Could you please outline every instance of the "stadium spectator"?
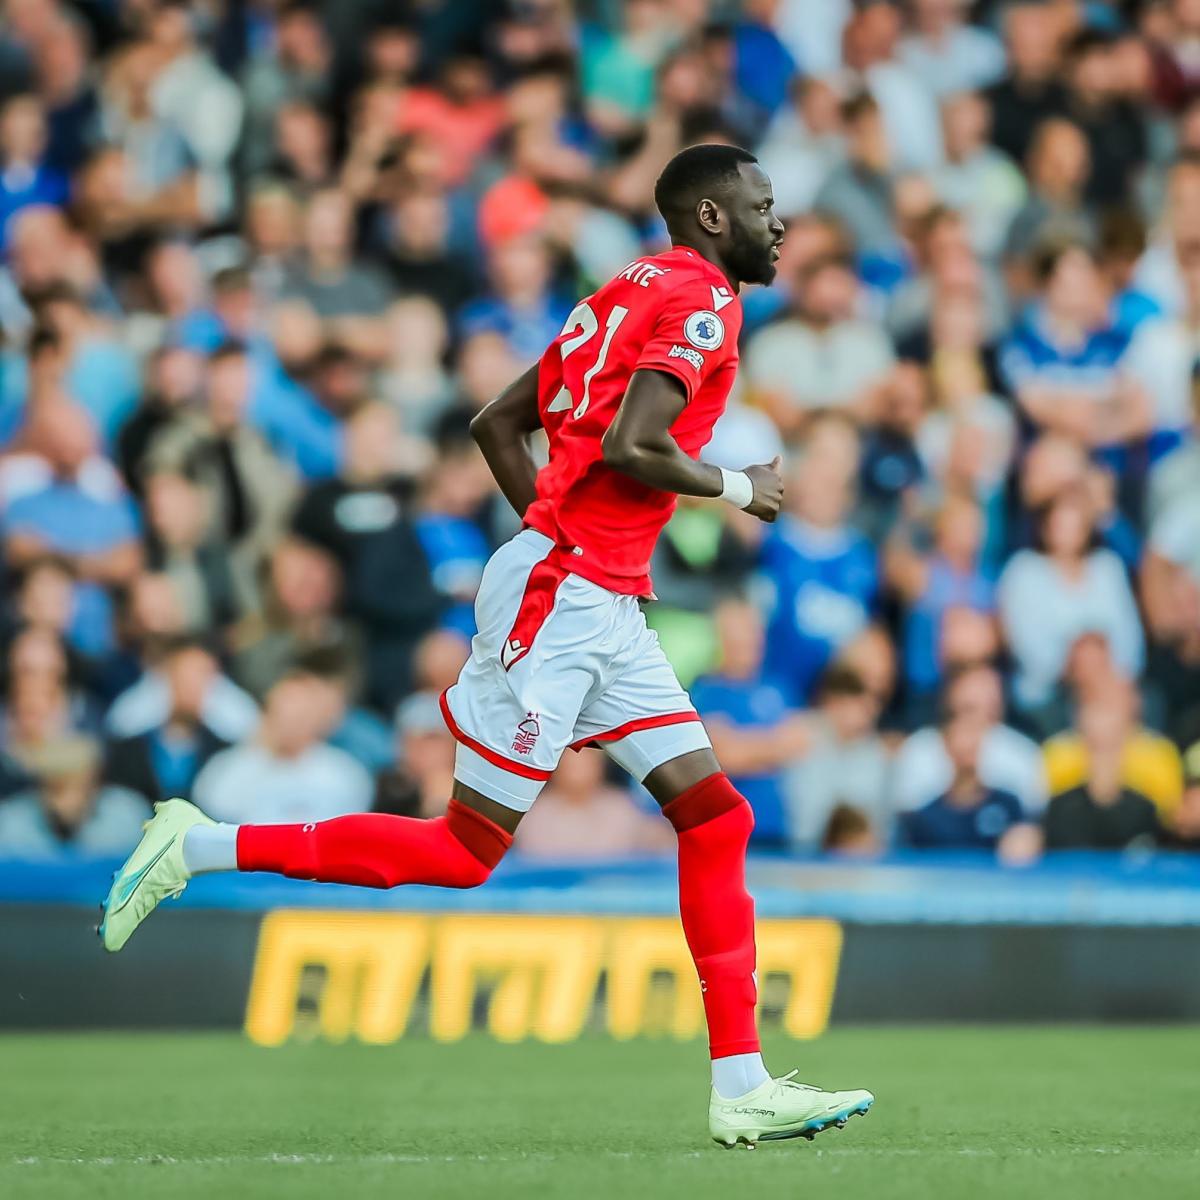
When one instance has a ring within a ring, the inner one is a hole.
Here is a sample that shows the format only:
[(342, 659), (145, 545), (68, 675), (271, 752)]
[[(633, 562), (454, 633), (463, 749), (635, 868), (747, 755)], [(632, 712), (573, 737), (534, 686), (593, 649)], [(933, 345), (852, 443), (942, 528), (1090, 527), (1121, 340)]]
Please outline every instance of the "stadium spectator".
[(951, 783), (945, 792), (926, 805), (903, 812), (898, 820), (901, 843), (920, 849), (978, 849), (999, 850), (1003, 839), (1025, 822), (1026, 816), (1019, 800), (1011, 793), (984, 784), (981, 778), (981, 758), (988, 724), (975, 713), (958, 711), (947, 715), (940, 732), (952, 773)]
[(1167, 819), (1161, 834), (1165, 845), (1173, 849), (1200, 850), (1200, 743), (1190, 747), (1183, 757), (1184, 775), (1184, 788), (1179, 805)]
[(1037, 710), (1052, 701), (1072, 644), (1082, 633), (1097, 632), (1106, 636), (1118, 669), (1129, 678), (1140, 674), (1144, 657), (1144, 638), (1134, 598), (1121, 560), (1110, 550), (1097, 547), (1092, 502), (1083, 489), (1069, 488), (1050, 501), (1038, 515), (1036, 549), (1019, 551), (1007, 565), (998, 583), (999, 616), (1015, 661), (1014, 700), (1026, 719), (1037, 723)]
[(37, 781), (34, 787), (0, 804), (0, 853), (39, 861), (72, 855), (119, 856), (136, 844), (149, 811), (142, 797), (126, 789), (97, 783), (100, 754), (99, 745), (87, 738), (67, 735), (48, 742), (28, 761)]
[[(984, 725), (977, 772), (984, 787), (1014, 795), (1024, 811), (1034, 813), (1045, 807), (1047, 794), (1044, 763), (1038, 744), (1003, 722), (1004, 698), (1000, 676), (990, 665), (964, 665), (947, 679), (943, 692), (943, 711), (947, 718), (963, 714)], [(900, 745), (891, 772), (894, 808), (901, 813), (925, 807), (946, 793), (954, 779), (954, 767), (945, 744), (943, 728), (932, 724), (914, 732)]]
[(893, 592), (901, 599), (906, 616), (903, 637), (903, 672), (909, 708), (914, 712), (929, 711), (931, 699), (940, 691), (944, 670), (942, 658), (947, 618), (953, 610), (966, 609), (986, 615), (995, 611), (994, 586), (981, 569), (984, 528), (979, 507), (972, 499), (960, 495), (949, 497), (933, 519), (933, 544), (924, 554), (916, 544), (918, 529), (910, 527), (899, 529), (889, 542), (885, 562), (886, 577)]
[(802, 706), (827, 663), (865, 627), (875, 609), (879, 585), (876, 549), (849, 523), (855, 481), (846, 475), (845, 466), (828, 456), (816, 456), (811, 447), (797, 460), (789, 471), (784, 511), (766, 535), (760, 549), (759, 568), (772, 596), (767, 636), (773, 652), (768, 662), (768, 678), (779, 687), (788, 705)]
[(400, 472), (399, 430), (392, 414), (380, 405), (368, 405), (348, 423), (345, 466), (339, 478), (310, 486), (294, 513), (293, 528), (297, 535), (328, 552), (340, 567), (343, 581), (342, 614), (360, 625), (371, 652), (367, 664), (367, 694), (376, 706), (388, 712), (407, 692), (411, 678), (413, 650), (418, 640), (439, 622), (444, 607), (416, 523), (416, 508), (411, 485)]
[(335, 647), (356, 663), (361, 657), (361, 645), (357, 634), (338, 616), (341, 581), (335, 560), (322, 548), (291, 537), (278, 543), (271, 555), (261, 611), (251, 614), (232, 633), (234, 652), (230, 671), (239, 684), (261, 701), (280, 678), (294, 669), (309, 651)]
[(1134, 843), (1153, 844), (1159, 832), (1159, 819), (1153, 801), (1124, 784), (1124, 760), (1128, 731), (1128, 705), (1094, 700), (1084, 706), (1079, 717), (1080, 734), (1088, 755), (1087, 780), (1052, 797), (1042, 820), (1047, 849), (1122, 849)]
[(195, 779), (192, 798), (209, 816), (221, 821), (279, 823), (313, 821), (370, 809), (374, 790), (370, 773), (350, 755), (327, 744), (325, 740), (341, 720), (346, 700), (343, 689), (329, 678), (297, 671), (283, 677), (268, 691), (260, 727), (252, 739), (214, 756)]
[(47, 160), (48, 132), (45, 112), (37, 97), (32, 95), (17, 95), (5, 101), (0, 108), (0, 251), (6, 247), (10, 220), (21, 209), (35, 205), (64, 206), (69, 196), (69, 183), (64, 174)]
[(966, 23), (966, 14), (970, 0), (912, 0), (912, 31), (901, 43), (899, 58), (940, 97), (971, 91), (997, 83), (1004, 76), (1006, 67), (1004, 47), (990, 31)]
[(857, 313), (860, 290), (850, 263), (842, 258), (821, 258), (805, 265), (797, 278), (790, 312), (752, 336), (747, 349), (745, 370), (748, 386), (787, 438), (798, 435), (815, 410), (834, 408), (846, 411), (859, 421), (869, 421), (875, 412), (878, 391), (893, 362), (893, 349), (880, 328), (861, 319)]
[(1067, 97), (1059, 72), (1063, 21), (1060, 9), (1037, 0), (1016, 0), (1003, 8), (1002, 20), (1009, 61), (1009, 75), (988, 89), (987, 95), (993, 115), (992, 142), (1018, 164), (1025, 163), (1037, 130), (1049, 119), (1060, 116), (1066, 111)]
[(219, 670), (214, 657), (201, 641), (181, 640), (170, 646), (162, 659), (162, 672), (168, 691), (168, 711), (165, 721), (132, 737), (111, 739), (106, 746), (103, 776), (106, 782), (139, 794), (151, 803), (174, 797), (190, 798), (192, 785), (199, 771), (215, 754), (227, 748), (228, 743), (206, 726), (204, 719), (205, 700)]
[(843, 102), (841, 116), (847, 139), (847, 158), (829, 173), (813, 201), (816, 211), (836, 218), (844, 224), (856, 251), (861, 255), (891, 256), (897, 248), (893, 186), (893, 156), (879, 103), (869, 93), (861, 93)]
[(525, 857), (564, 860), (620, 859), (673, 852), (675, 833), (661, 816), (643, 811), (635, 803), (628, 790), (604, 782), (604, 757), (598, 751), (586, 748), (576, 753), (568, 751), (538, 801), (523, 819), (514, 838), (514, 849)]
[[(1087, 682), (1081, 677), (1086, 669), (1078, 660), (1074, 672), (1081, 686), (1076, 728), (1049, 739), (1043, 746), (1048, 789), (1052, 795), (1060, 795), (1084, 785), (1092, 776), (1091, 755), (1095, 752), (1099, 736), (1095, 729), (1084, 729), (1088, 721), (1101, 728), (1106, 741), (1102, 751), (1116, 755), (1121, 786), (1149, 799), (1165, 822), (1179, 806), (1182, 790), (1182, 768), (1179, 752), (1168, 739), (1138, 724), (1138, 695), (1132, 684), (1115, 673), (1110, 663), (1092, 669), (1100, 678)], [(1104, 653), (1093, 635), (1090, 646), (1076, 648), (1075, 659)]]
[(793, 837), (784, 791), (784, 770), (809, 747), (811, 735), (808, 719), (789, 705), (782, 690), (764, 679), (764, 628), (758, 612), (746, 601), (731, 599), (720, 604), (716, 612), (716, 629), (719, 646), (716, 671), (695, 681), (690, 692), (724, 768), (755, 811), (754, 841), (760, 845), (785, 846)]
[(193, 480), (205, 493), (209, 516), (209, 536), (218, 544), (228, 547), (239, 596), (252, 609), (256, 600), (255, 575), (263, 559), (282, 529), (296, 489), (293, 477), (259, 433), (248, 424), (247, 409), (250, 400), (251, 366), (244, 348), (239, 343), (223, 343), (207, 359), (204, 407), (180, 413), (178, 419), (170, 421), (152, 442), (147, 455), (148, 471), (181, 474)]
[(788, 839), (790, 847), (812, 851), (833, 841), (846, 850), (847, 832), (856, 815), (866, 826), (858, 831), (855, 842), (883, 846), (891, 840), (893, 819), (888, 792), (889, 754), (877, 729), (882, 703), (853, 668), (835, 663), (826, 671), (817, 690), (816, 703), (807, 724), (807, 739), (799, 754), (785, 769), (784, 789)]

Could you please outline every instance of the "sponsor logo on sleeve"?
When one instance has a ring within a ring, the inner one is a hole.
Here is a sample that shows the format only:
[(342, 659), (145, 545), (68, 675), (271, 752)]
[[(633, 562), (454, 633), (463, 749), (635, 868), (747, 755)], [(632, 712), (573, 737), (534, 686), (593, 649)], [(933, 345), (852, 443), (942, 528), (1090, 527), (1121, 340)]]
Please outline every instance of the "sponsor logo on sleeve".
[(668, 354), (668, 358), (680, 358), (690, 363), (698, 372), (702, 370), (704, 362), (703, 356), (695, 350), (688, 347), (676, 344), (672, 346)]
[(708, 310), (699, 310), (687, 318), (684, 324), (684, 332), (687, 339), (691, 344), (702, 350), (711, 351), (720, 347), (724, 341), (725, 332), (722, 320), (715, 312)]

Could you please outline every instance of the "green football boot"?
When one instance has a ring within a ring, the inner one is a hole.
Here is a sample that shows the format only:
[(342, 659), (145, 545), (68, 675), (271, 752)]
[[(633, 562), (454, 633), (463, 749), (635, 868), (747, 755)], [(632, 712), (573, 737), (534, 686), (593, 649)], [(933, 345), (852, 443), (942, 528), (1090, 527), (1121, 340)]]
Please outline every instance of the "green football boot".
[(723, 1099), (713, 1088), (710, 1099), (709, 1122), (712, 1139), (727, 1149), (741, 1143), (752, 1150), (758, 1141), (781, 1140), (802, 1137), (810, 1140), (825, 1129), (844, 1127), (851, 1116), (866, 1114), (875, 1100), (873, 1094), (865, 1090), (827, 1091), (794, 1081), (795, 1070), (782, 1078), (768, 1080), (747, 1094), (735, 1099)]
[(215, 825), (197, 807), (180, 798), (154, 804), (154, 816), (145, 823), (143, 836), (135, 850), (114, 877), (113, 885), (102, 907), (104, 914), (98, 930), (105, 949), (111, 952), (119, 951), (137, 928), (164, 899), (177, 896), (184, 890), (190, 877), (183, 860), (183, 838), (189, 828), (198, 825)]

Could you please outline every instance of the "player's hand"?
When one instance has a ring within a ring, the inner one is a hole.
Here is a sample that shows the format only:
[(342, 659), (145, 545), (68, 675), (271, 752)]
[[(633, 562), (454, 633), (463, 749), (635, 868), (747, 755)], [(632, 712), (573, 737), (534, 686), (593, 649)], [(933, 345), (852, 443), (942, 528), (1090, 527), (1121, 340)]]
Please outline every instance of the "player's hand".
[(765, 522), (774, 522), (780, 510), (783, 496), (783, 480), (780, 473), (781, 457), (777, 456), (769, 464), (746, 467), (745, 472), (752, 482), (754, 490), (754, 499), (745, 511)]

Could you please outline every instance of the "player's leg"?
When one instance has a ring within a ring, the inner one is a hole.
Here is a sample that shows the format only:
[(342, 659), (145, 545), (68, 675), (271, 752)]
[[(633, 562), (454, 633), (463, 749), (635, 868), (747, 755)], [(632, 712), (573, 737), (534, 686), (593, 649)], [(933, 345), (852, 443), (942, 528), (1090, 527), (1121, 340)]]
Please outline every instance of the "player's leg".
[(631, 629), (632, 652), (623, 671), (581, 715), (573, 745), (596, 742), (650, 791), (677, 832), (680, 911), (685, 937), (697, 969), (709, 1035), (713, 1087), (710, 1099), (710, 1130), (714, 1139), (728, 1146), (765, 1139), (809, 1136), (867, 1110), (874, 1099), (868, 1091), (830, 1092), (795, 1083), (790, 1076), (772, 1080), (762, 1060), (756, 1021), (754, 907), (745, 882), (745, 858), (753, 823), (751, 807), (720, 768), (703, 727), (656, 641), (642, 622), (642, 631)]
[[(458, 682), (442, 700), (447, 722), (458, 741), (454, 789), (445, 815), (429, 820), (381, 814), (352, 814), (325, 821), (283, 825), (231, 825), (214, 823), (186, 801), (172, 800), (158, 806), (137, 849), (114, 879), (99, 930), (107, 950), (118, 951), (137, 927), (163, 899), (179, 894), (193, 875), (216, 871), (265, 871), (301, 879), (383, 888), (413, 883), (465, 889), (483, 884), (511, 845), (513, 832), (549, 777), (572, 731), (579, 708), (596, 681), (590, 652), (572, 653), (575, 644), (588, 642), (588, 624), (598, 616), (591, 593), (574, 606), (555, 603), (558, 589), (568, 577), (547, 560), (548, 541), (538, 535), (521, 535), (495, 554), (482, 580), (477, 607), (480, 629)], [(519, 625), (527, 654), (506, 664), (500, 651)]]

